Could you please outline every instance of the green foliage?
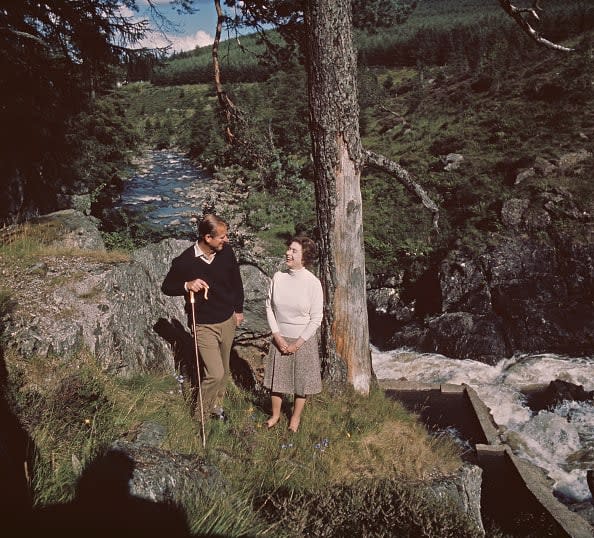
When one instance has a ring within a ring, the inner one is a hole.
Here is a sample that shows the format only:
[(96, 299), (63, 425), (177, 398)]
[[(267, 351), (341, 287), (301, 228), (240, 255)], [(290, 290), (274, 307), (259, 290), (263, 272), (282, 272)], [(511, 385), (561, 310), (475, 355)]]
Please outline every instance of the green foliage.
[[(262, 63), (260, 59), (265, 51), (265, 47), (256, 35), (242, 37), (240, 45), (233, 39), (221, 43), (219, 50), (219, 58), (223, 75), (223, 82), (227, 84), (241, 82), (260, 82), (266, 80), (271, 73), (271, 69)], [(213, 80), (212, 48), (209, 46), (196, 48), (192, 53), (182, 53), (175, 55), (160, 67), (155, 68), (150, 78), (151, 82), (157, 86), (177, 86), (187, 84), (210, 84)], [(271, 38), (278, 41), (277, 37)]]
[(105, 245), (108, 250), (118, 250), (130, 252), (134, 250), (138, 245), (126, 230), (121, 231), (107, 232), (101, 232)]
[(66, 136), (67, 152), (73, 155), (68, 163), (69, 173), (73, 187), (86, 191), (96, 191), (108, 184), (116, 177), (130, 166), (131, 159), (139, 144), (138, 134), (126, 117), (127, 99), (120, 94), (112, 94), (103, 98), (96, 99), (87, 109), (76, 116), (69, 122)]
[(114, 159), (113, 167), (120, 157), (113, 154), (113, 141), (123, 149), (122, 140), (108, 138), (113, 132), (101, 132), (101, 126), (92, 134), (86, 117), (97, 113), (94, 97), (113, 87), (118, 73), (114, 68), (124, 59), (147, 53), (124, 48), (143, 38), (144, 23), (121, 17), (120, 7), (134, 7), (132, 0), (83, 0), (72, 3), (55, 2), (41, 3), (30, 0), (6, 3), (0, 11), (0, 44), (4, 53), (0, 56), (0, 91), (3, 97), (3, 105), (0, 110), (0, 123), (4, 126), (0, 140), (0, 173), (8, 187), (0, 202), (0, 221), (12, 216), (28, 214), (37, 210), (44, 212), (55, 209), (60, 194), (75, 192), (86, 182), (85, 166), (80, 155), (91, 152), (89, 159)]
[[(498, 56), (502, 64), (510, 65), (519, 57), (525, 57), (525, 52), (535, 46), (500, 8), (496, 1), (468, 0), (462, 4), (456, 0), (426, 0), (417, 3), (414, 10), (410, 10), (412, 2), (378, 1), (355, 2), (353, 9), (355, 26), (361, 29), (355, 34), (360, 66), (412, 67), (420, 65), (457, 65), (472, 71), (482, 66), (486, 60), (494, 55)], [(242, 82), (261, 82), (294, 64), (286, 55), (288, 49), (283, 47), (281, 35), (295, 40), (295, 31), (281, 29), (281, 33), (270, 31), (265, 34), (272, 46), (268, 52), (282, 56), (276, 62), (266, 54), (266, 47), (256, 34), (242, 38), (240, 45), (234, 40), (223, 41), (220, 52), (224, 85)], [(551, 0), (541, 14), (540, 32), (548, 38), (557, 41), (578, 35), (594, 27), (594, 9), (579, 0)], [(212, 79), (211, 47), (201, 47), (192, 52), (178, 54), (155, 71), (151, 79), (155, 85), (170, 85), (210, 83)], [(299, 2), (283, 0), (273, 6), (268, 2), (266, 11), (260, 10), (261, 2), (244, 3), (244, 8), (256, 7), (253, 13), (268, 19), (280, 19), (291, 26), (295, 21), (288, 16)]]

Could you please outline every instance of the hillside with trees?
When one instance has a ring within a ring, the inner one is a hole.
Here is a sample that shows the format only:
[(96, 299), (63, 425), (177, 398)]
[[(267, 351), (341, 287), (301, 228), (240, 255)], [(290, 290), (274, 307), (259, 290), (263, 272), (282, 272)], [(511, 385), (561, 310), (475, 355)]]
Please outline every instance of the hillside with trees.
[[(498, 229), (498, 210), (505, 199), (522, 191), (530, 192), (547, 187), (543, 184), (512, 186), (514, 173), (534, 162), (537, 157), (552, 159), (586, 145), (581, 142), (591, 139), (591, 31), (583, 31), (594, 12), (580, 4), (580, 15), (570, 23), (566, 19), (568, 39), (578, 50), (568, 56), (539, 48), (502, 18), (483, 19), (468, 25), (469, 35), (458, 35), (460, 43), (453, 62), (421, 62), (413, 67), (382, 65), (381, 55), (369, 55), (369, 64), (358, 67), (362, 138), (366, 147), (389, 156), (405, 165), (436, 198), (441, 209), (440, 234), (432, 232), (430, 214), (425, 214), (398, 184), (369, 169), (361, 182), (365, 208), (365, 239), (369, 274), (395, 276), (404, 270), (410, 280), (416, 278), (434, 257), (458, 241), (472, 246), (481, 243), (484, 233)], [(228, 152), (217, 124), (216, 96), (208, 85), (157, 87), (144, 83), (127, 85), (120, 95), (129, 102), (129, 116), (149, 143), (161, 148), (163, 144), (183, 149), (207, 167), (236, 167), (249, 186), (250, 196), (245, 205), (245, 223), (275, 251), (280, 243), (273, 236), (287, 234), (296, 228), (311, 231), (315, 225), (304, 75), (299, 65), (273, 74), (264, 82), (228, 83), (226, 89), (248, 118), (243, 145)], [(565, 182), (580, 200), (587, 200), (588, 186), (587, 175)], [(443, 157), (452, 153), (464, 154), (464, 162), (454, 171), (444, 171)], [(475, 46), (477, 36), (486, 36), (483, 49)], [(438, 19), (445, 36), (448, 32), (443, 17)], [(427, 24), (436, 19), (427, 15)], [(499, 34), (502, 23), (507, 31)]]
[[(590, 344), (589, 328), (581, 336), (573, 335), (574, 348), (564, 336), (557, 344), (543, 336), (515, 341), (500, 326), (500, 316), (490, 310), (456, 315), (480, 316), (472, 324), (496, 336), (485, 339), (487, 349), (454, 349), (437, 343), (426, 326), (425, 316), (445, 314), (439, 301), (439, 268), (451, 250), (461, 250), (477, 258), (511, 238), (507, 214), (513, 204), (539, 205), (551, 197), (576, 207), (569, 212), (555, 209), (553, 225), (529, 230), (527, 236), (558, 251), (561, 230), (572, 230), (576, 238), (584, 235), (592, 198), (588, 177), (592, 164), (591, 141), (591, 42), (592, 8), (579, 2), (547, 13), (543, 22), (557, 39), (576, 49), (570, 54), (544, 49), (518, 31), (511, 21), (494, 16), (469, 21), (470, 8), (426, 18), (436, 24), (435, 31), (416, 22), (419, 29), (406, 34), (420, 55), (396, 68), (380, 54), (369, 54), (358, 70), (360, 129), (364, 148), (385, 156), (412, 173), (440, 207), (440, 228), (437, 234), (432, 225), (432, 216), (390, 175), (367, 168), (361, 179), (368, 288), (392, 290), (401, 300), (385, 324), (402, 326), (401, 316), (406, 318), (403, 334), (387, 336), (392, 345), (408, 344), (465, 356), (483, 356), (488, 360), (523, 349), (542, 350), (552, 344), (558, 351), (577, 352)], [(250, 192), (242, 209), (244, 223), (271, 252), (280, 251), (283, 240), (296, 229), (317, 235), (313, 189), (314, 175), (310, 156), (304, 71), (298, 62), (274, 73), (266, 82), (225, 83), (226, 94), (241, 108), (241, 120), (235, 125), (238, 144), (228, 147), (221, 131), (208, 128), (220, 121), (213, 93), (178, 125), (174, 138), (207, 166), (235, 174)], [(455, 326), (456, 340), (472, 340), (463, 327)], [(576, 154), (579, 162), (570, 169), (559, 164)], [(159, 95), (159, 89), (142, 85), (142, 91)], [(586, 315), (579, 299), (575, 316)], [(374, 304), (379, 313), (387, 306)], [(557, 327), (552, 333), (567, 331)]]

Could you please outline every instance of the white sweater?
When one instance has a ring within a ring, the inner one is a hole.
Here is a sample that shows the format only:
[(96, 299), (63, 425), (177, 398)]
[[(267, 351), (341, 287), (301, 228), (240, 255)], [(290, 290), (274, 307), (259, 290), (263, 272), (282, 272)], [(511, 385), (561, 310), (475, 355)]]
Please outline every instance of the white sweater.
[(266, 304), (267, 319), (272, 333), (279, 333), (283, 336), (291, 338), (301, 337), (305, 342), (314, 334), (321, 324), (323, 313), (323, 293), (321, 284), (318, 278), (306, 268), (291, 270), (275, 273), (272, 279)]

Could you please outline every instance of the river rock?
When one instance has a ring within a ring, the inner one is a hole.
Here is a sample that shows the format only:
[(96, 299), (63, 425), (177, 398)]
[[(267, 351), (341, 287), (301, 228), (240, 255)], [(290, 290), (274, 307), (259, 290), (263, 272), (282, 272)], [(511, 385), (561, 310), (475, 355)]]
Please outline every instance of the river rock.
[(450, 503), (459, 508), (461, 512), (467, 514), (475, 524), (481, 536), (485, 535), (481, 514), (481, 502), (482, 470), (480, 467), (466, 463), (460, 469), (455, 475), (432, 481), (429, 488), (429, 495), (434, 495), (442, 502), (446, 504)]
[(582, 385), (578, 385), (559, 379), (550, 382), (545, 390), (529, 394), (528, 401), (530, 408), (534, 411), (539, 411), (545, 409), (551, 409), (563, 401), (594, 402), (594, 391), (586, 391)]

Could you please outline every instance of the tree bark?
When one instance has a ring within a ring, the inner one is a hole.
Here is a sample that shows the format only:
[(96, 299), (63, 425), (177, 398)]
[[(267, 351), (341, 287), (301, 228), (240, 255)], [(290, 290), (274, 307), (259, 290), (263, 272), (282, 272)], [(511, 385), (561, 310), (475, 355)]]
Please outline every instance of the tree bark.
[(352, 42), (351, 1), (333, 0), (306, 0), (304, 10), (307, 49), (306, 60), (310, 114), (310, 126), (315, 175), (316, 205), (321, 244), (320, 274), (325, 293), (325, 314), (322, 327), (323, 365), (324, 379), (335, 385), (351, 384), (359, 393), (368, 394), (373, 376), (369, 344), (369, 332), (366, 299), (365, 266), (360, 179), (364, 158), (359, 133), (359, 114), (356, 75), (356, 55)]

